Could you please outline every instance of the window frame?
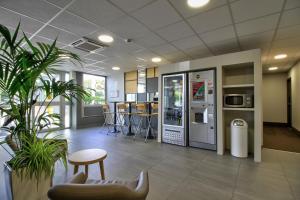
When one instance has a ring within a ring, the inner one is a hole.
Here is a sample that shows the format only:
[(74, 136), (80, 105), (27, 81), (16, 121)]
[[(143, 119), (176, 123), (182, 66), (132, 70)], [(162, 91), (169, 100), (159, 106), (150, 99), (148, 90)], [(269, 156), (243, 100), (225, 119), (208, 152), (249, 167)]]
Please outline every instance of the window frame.
[[(104, 103), (105, 105), (107, 101), (107, 76), (106, 76), (95, 74), (83, 72), (82, 75), (82, 86), (85, 90), (84, 83), (84, 74), (95, 76), (103, 77), (105, 81), (105, 87), (104, 91), (105, 91)], [(82, 108), (87, 107), (99, 107), (103, 105), (103, 104), (98, 104), (86, 105), (83, 99), (82, 101)]]

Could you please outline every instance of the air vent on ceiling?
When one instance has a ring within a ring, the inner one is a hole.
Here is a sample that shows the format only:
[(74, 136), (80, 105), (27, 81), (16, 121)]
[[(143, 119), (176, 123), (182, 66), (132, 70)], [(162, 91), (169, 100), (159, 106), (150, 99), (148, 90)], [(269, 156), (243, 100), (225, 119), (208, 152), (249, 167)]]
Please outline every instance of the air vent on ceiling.
[(83, 51), (89, 52), (94, 51), (100, 49), (102, 49), (109, 46), (104, 44), (103, 44), (99, 42), (93, 40), (86, 37), (84, 37), (72, 43), (72, 46), (75, 48), (79, 49)]

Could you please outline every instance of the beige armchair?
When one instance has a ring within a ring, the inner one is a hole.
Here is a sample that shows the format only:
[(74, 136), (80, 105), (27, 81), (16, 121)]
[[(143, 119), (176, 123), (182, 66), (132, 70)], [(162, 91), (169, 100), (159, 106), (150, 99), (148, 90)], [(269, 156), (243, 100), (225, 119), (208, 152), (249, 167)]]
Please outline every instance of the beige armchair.
[(49, 199), (54, 200), (145, 200), (147, 196), (149, 189), (148, 173), (143, 171), (136, 180), (129, 181), (119, 180), (114, 180), (110, 181), (104, 180), (86, 180), (86, 177), (84, 173), (80, 173), (76, 175), (67, 183), (59, 185), (54, 186), (48, 191), (48, 195)]

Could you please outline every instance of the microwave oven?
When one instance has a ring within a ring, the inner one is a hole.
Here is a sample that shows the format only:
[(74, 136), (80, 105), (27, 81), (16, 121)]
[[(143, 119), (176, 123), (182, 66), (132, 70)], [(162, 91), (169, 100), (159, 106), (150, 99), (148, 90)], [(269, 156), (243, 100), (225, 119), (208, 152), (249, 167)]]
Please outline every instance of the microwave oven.
[(253, 101), (254, 100), (253, 95), (249, 94), (225, 94), (224, 97), (224, 107), (239, 108), (252, 108), (254, 106)]

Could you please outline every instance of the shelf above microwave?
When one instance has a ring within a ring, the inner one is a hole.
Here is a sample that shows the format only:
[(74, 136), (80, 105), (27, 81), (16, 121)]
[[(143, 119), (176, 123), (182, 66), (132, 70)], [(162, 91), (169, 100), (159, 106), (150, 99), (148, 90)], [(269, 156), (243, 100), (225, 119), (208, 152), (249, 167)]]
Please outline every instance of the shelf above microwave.
[(237, 108), (223, 107), (223, 110), (226, 110), (231, 111), (229, 110), (234, 111), (253, 111), (256, 109), (252, 108)]
[(232, 85), (223, 85), (223, 88), (249, 88), (254, 87), (254, 84), (236, 84)]

